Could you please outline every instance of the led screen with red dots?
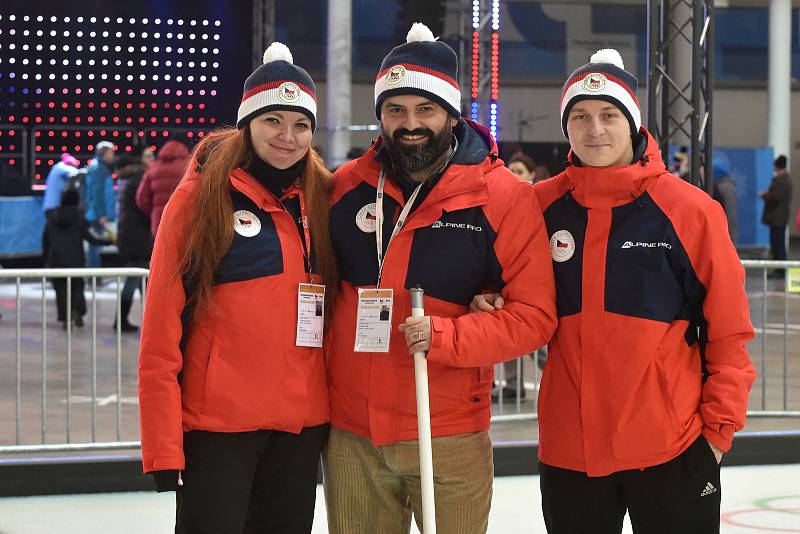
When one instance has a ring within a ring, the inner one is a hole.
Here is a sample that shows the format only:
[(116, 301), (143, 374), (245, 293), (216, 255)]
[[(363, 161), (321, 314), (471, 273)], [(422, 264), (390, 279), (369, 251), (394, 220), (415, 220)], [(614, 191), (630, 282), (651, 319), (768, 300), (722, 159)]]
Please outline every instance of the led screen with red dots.
[[(233, 123), (243, 80), (249, 73), (249, 38), (243, 38), (230, 27), (249, 22), (234, 5), (219, 7), (220, 2), (172, 2), (168, 17), (146, 12), (148, 6), (130, 6), (124, 16), (116, 6), (113, 14), (102, 15), (73, 0), (65, 0), (69, 9), (60, 8), (59, 14), (46, 14), (26, 9), (12, 2), (13, 10), (0, 6), (0, 161), (31, 178), (35, 185), (44, 181), (51, 166), (67, 151), (85, 164), (93, 157), (95, 145), (103, 139), (112, 142), (120, 153), (130, 152), (135, 143), (157, 149), (176, 132), (194, 141), (220, 125)], [(245, 46), (245, 53), (231, 61), (223, 57), (223, 49)], [(239, 0), (232, 4), (250, 4)], [(185, 4), (193, 9), (179, 9)]]

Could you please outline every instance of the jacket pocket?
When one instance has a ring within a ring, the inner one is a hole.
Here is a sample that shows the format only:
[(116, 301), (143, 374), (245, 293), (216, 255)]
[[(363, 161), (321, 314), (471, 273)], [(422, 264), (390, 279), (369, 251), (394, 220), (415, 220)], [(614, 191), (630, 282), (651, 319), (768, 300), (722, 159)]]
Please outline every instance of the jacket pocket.
[(660, 353), (655, 362), (658, 377), (659, 389), (666, 408), (672, 425), (673, 434), (677, 434), (679, 426), (679, 422), (676, 408), (671, 395), (668, 381), (660, 359)]
[(204, 393), (204, 412), (208, 412), (208, 408), (213, 401), (213, 393), (216, 383), (217, 368), (218, 368), (220, 356), (219, 343), (218, 335), (214, 335), (209, 350), (209, 354), (205, 376)]

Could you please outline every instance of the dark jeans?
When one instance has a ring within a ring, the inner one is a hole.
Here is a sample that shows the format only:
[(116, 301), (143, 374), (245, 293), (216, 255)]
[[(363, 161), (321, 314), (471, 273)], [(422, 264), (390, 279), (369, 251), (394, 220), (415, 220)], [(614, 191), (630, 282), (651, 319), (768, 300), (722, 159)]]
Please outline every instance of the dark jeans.
[[(143, 277), (126, 277), (124, 285), (121, 292), (121, 300), (126, 301), (132, 301), (135, 293), (138, 290), (141, 296)], [(148, 261), (126, 261), (126, 267), (135, 268), (148, 268)]]
[(198, 431), (187, 432), (184, 437), (186, 468), (182, 475), (184, 484), (177, 490), (176, 534), (295, 534), (310, 533), (313, 521), (320, 454), (328, 439), (329, 425), (304, 428), (300, 434), (269, 430), (238, 433), (225, 433)]
[[(88, 268), (98, 268), (102, 267), (101, 252), (103, 245), (98, 245), (88, 244), (87, 265)], [(104, 227), (97, 222), (90, 222), (91, 228), (99, 235), (101, 235)]]
[(770, 226), (770, 246), (773, 260), (779, 261), (783, 261), (787, 259), (787, 255), (785, 245), (785, 237), (786, 225), (782, 226)]
[(701, 435), (687, 450), (671, 461), (641, 470), (622, 471), (603, 477), (588, 477), (585, 473), (557, 468), (540, 463), (540, 482), (545, 523), (549, 534), (619, 534), (622, 530), (624, 514), (628, 511), (634, 534), (718, 534), (720, 530), (720, 505), (721, 499), (720, 468), (709, 445)]
[[(73, 277), (71, 280), (71, 299), (72, 319), (86, 315), (86, 303), (84, 293), (84, 279), (80, 277)], [(53, 278), (52, 281), (56, 294), (56, 300), (58, 321), (63, 322), (67, 320), (67, 278)]]

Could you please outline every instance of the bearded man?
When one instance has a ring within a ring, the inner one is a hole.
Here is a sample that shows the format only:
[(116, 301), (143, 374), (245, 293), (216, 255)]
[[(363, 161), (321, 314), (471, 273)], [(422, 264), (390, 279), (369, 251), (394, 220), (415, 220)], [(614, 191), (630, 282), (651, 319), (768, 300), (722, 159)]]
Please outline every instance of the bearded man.
[[(384, 60), (375, 83), (375, 103), (382, 134), (363, 156), (338, 168), (331, 200), (330, 232), (339, 263), (342, 286), (332, 314), (330, 336), (326, 342), (332, 430), (323, 464), (330, 533), (408, 534), (412, 512), (421, 531), (422, 525), (413, 353), (427, 351), (429, 382), (437, 532), (466, 534), (486, 532), (492, 491), (493, 468), (492, 445), (488, 434), (494, 363), (512, 359), (546, 344), (556, 326), (555, 289), (544, 218), (531, 186), (518, 180), (499, 160), (497, 145), (485, 127), (461, 118), (456, 53), (445, 43), (436, 41), (427, 27), (414, 24), (405, 43), (393, 49)], [(468, 314), (473, 294), (493, 287), (507, 300), (502, 311)], [(410, 318), (410, 289), (420, 285), (425, 291), (427, 317)]]

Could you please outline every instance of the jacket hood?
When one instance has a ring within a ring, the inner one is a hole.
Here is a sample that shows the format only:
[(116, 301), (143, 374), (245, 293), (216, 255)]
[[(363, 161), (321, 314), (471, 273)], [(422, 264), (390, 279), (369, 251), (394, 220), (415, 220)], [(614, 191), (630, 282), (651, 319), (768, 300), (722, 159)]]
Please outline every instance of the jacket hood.
[(650, 181), (667, 172), (656, 141), (643, 126), (639, 131), (645, 137), (646, 145), (643, 155), (634, 162), (626, 166), (592, 167), (578, 166), (574, 163), (577, 159), (571, 150), (568, 157), (569, 165), (564, 173), (577, 201), (587, 207), (596, 207), (618, 205), (636, 198), (644, 191)]
[(157, 159), (166, 163), (176, 160), (184, 160), (188, 158), (189, 154), (189, 149), (183, 144), (177, 141), (170, 140), (165, 143), (158, 152)]

